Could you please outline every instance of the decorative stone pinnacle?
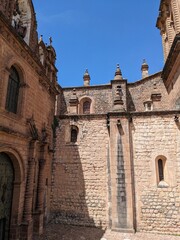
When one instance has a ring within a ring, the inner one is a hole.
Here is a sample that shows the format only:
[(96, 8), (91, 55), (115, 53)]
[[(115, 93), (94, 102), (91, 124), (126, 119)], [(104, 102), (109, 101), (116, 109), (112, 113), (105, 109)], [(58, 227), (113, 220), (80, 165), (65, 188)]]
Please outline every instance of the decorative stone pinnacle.
[(84, 81), (84, 86), (89, 86), (90, 82), (90, 76), (87, 68), (86, 70), (83, 77)]
[(115, 75), (114, 80), (122, 80), (123, 79), (122, 76), (122, 72), (121, 72), (119, 64), (117, 64)]
[(149, 67), (145, 59), (143, 59), (142, 68), (149, 68)]
[(141, 68), (142, 74), (142, 78), (144, 78), (148, 77), (149, 73), (148, 72), (149, 67), (145, 59), (143, 59), (143, 62)]

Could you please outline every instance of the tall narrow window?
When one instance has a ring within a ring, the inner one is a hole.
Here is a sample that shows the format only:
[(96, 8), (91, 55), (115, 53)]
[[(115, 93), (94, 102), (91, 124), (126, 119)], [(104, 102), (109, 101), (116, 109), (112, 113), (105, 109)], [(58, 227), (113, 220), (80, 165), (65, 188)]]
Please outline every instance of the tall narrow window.
[(90, 102), (89, 101), (85, 101), (83, 104), (83, 114), (90, 114)]
[(78, 131), (77, 127), (73, 126), (71, 129), (71, 142), (76, 143), (77, 141)]
[(158, 169), (159, 177), (159, 181), (163, 181), (164, 179), (164, 169), (163, 162), (160, 158), (158, 161)]
[(7, 93), (6, 102), (6, 110), (10, 112), (17, 113), (18, 98), (19, 94), (20, 80), (19, 75), (15, 67), (11, 67), (10, 71), (10, 75), (9, 77)]

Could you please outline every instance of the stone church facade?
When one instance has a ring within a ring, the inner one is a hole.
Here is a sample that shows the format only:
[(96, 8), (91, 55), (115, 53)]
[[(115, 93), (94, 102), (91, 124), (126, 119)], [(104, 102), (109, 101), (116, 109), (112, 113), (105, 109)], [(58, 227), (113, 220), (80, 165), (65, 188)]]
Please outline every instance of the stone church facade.
[(90, 74), (86, 71), (83, 78), (85, 84), (81, 87), (62, 88), (57, 83), (57, 70), (55, 66), (56, 54), (50, 38), (50, 45), (45, 45), (42, 38), (37, 38), (35, 13), (32, 2), (28, 0), (17, 0), (6, 1), (0, 0), (0, 240), (7, 239), (32, 239), (33, 234), (39, 235), (43, 232), (44, 224), (48, 222), (82, 225), (106, 228), (124, 232), (147, 231), (171, 234), (180, 234), (180, 84), (180, 0), (161, 0), (157, 22), (162, 38), (165, 62), (162, 72), (148, 75), (148, 64), (144, 61), (141, 68), (142, 72), (142, 79), (131, 84), (124, 78), (118, 64), (113, 81), (108, 84), (96, 86), (90, 86)]
[(34, 9), (31, 1), (19, 0), (20, 1), (10, 0), (1, 0), (0, 3), (0, 239), (32, 239), (33, 232), (39, 234), (43, 233), (44, 221), (48, 217), (50, 209), (51, 164), (53, 152), (53, 143), (52, 138), (53, 134), (52, 127), (54, 115), (54, 109), (57, 92), (57, 88), (55, 60), (56, 56), (51, 43), (47, 46), (43, 43), (42, 37), (38, 42), (36, 27), (36, 22)]

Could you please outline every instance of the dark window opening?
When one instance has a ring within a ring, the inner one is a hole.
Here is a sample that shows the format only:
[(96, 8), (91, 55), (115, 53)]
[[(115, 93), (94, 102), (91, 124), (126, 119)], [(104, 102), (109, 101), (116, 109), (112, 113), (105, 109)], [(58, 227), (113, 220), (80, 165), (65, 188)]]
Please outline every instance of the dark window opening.
[(83, 104), (83, 114), (89, 114), (90, 112), (90, 102), (89, 101), (85, 101)]
[(17, 113), (18, 99), (19, 94), (20, 80), (19, 75), (17, 71), (14, 67), (11, 67), (10, 71), (10, 75), (9, 77), (7, 93), (6, 102), (6, 110), (10, 112)]
[(77, 139), (78, 133), (77, 129), (73, 128), (71, 130), (71, 142), (75, 143), (76, 141), (77, 143)]
[(6, 223), (6, 219), (4, 218), (2, 219), (0, 219), (0, 240), (2, 239), (3, 240), (5, 237), (5, 228), (6, 224), (4, 223)]
[(158, 161), (158, 169), (159, 177), (159, 181), (163, 181), (164, 179), (164, 171), (163, 162), (160, 158)]

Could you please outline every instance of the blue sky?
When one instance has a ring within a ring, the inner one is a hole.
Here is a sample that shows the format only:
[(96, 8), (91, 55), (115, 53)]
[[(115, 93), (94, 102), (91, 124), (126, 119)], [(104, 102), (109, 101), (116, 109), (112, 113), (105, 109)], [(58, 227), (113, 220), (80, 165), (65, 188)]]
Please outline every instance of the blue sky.
[(158, 14), (160, 0), (129, 0), (131, 1), (123, 0), (53, 0), (49, 1), (39, 0), (33, 0), (38, 23), (38, 33), (43, 35), (44, 41), (48, 43), (51, 35), (53, 39), (53, 45), (56, 50), (57, 56), (57, 60), (56, 65), (58, 69), (58, 82), (62, 87), (69, 86), (79, 86), (83, 85), (83, 75), (87, 67), (91, 77), (91, 85), (95, 85), (108, 83), (113, 79), (117, 63), (119, 63), (124, 77), (130, 82), (133, 82), (141, 79), (141, 65), (144, 58), (149, 65), (149, 73), (153, 74), (161, 70), (163, 66), (163, 56), (161, 40), (159, 30), (155, 27)]

